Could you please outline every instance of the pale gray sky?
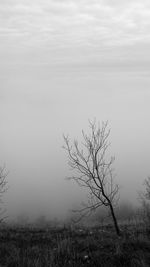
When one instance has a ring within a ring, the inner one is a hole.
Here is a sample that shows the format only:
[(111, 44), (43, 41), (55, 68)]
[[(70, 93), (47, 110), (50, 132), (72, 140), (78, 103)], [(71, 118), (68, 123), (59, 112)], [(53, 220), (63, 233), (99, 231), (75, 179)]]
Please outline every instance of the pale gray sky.
[(62, 148), (63, 143), (62, 134), (69, 133), (71, 137), (79, 137), (82, 129), (87, 129), (88, 119), (96, 117), (99, 121), (108, 120), (111, 128), (111, 148), (112, 154), (116, 155), (116, 164), (117, 180), (121, 187), (121, 196), (135, 202), (137, 195), (137, 191), (141, 186), (143, 181), (150, 173), (149, 161), (150, 157), (150, 147), (149, 143), (150, 129), (149, 117), (150, 111), (150, 53), (149, 49), (150, 41), (150, 2), (145, 0), (134, 0), (126, 1), (114, 0), (108, 1), (95, 0), (91, 1), (85, 0), (0, 0), (0, 7), (0, 111), (1, 131), (0, 146), (1, 150), (0, 159), (1, 165), (5, 162), (10, 172), (8, 178), (10, 186), (6, 199), (6, 203), (10, 216), (21, 210), (25, 209), (31, 213), (44, 212), (50, 214), (68, 209), (69, 204), (79, 199), (80, 191), (78, 187), (63, 180), (68, 174), (67, 157)]

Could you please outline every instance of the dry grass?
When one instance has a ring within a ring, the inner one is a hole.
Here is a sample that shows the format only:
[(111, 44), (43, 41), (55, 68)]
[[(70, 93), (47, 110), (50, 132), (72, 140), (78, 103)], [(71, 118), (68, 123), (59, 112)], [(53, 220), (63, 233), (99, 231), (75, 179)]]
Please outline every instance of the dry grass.
[(57, 231), (41, 232), (32, 233), (27, 230), (21, 233), (17, 230), (13, 232), (8, 229), (7, 231), (1, 232), (0, 247), (0, 266), (7, 267), (74, 267), (90, 266), (101, 267), (105, 267), (109, 266), (120, 267), (146, 267), (150, 266), (150, 238), (143, 233), (136, 233), (136, 231), (131, 233), (123, 232), (122, 238), (117, 238), (115, 234), (111, 231), (101, 231), (97, 229), (90, 231), (80, 231), (82, 232), (75, 231), (71, 232), (66, 230), (61, 232)]

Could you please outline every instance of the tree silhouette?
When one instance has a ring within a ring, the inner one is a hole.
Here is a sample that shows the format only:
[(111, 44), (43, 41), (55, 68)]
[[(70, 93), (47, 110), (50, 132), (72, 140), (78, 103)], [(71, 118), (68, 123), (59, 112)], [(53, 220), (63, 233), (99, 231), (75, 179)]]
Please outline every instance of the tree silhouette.
[(8, 189), (6, 185), (7, 185), (7, 181), (6, 178), (8, 174), (5, 170), (5, 165), (2, 167), (0, 167), (0, 205), (1, 203), (0, 208), (0, 222), (1, 222), (7, 217), (5, 216), (4, 215), (6, 211), (3, 206), (2, 203), (3, 205), (3, 196), (4, 194), (7, 190)]
[(75, 174), (67, 179), (72, 179), (77, 182), (79, 186), (85, 187), (89, 192), (88, 199), (87, 203), (83, 203), (83, 208), (76, 210), (81, 214), (81, 218), (87, 215), (92, 211), (96, 209), (101, 206), (105, 206), (109, 208), (110, 214), (113, 220), (113, 221), (117, 235), (120, 235), (120, 231), (114, 210), (114, 206), (116, 203), (119, 189), (118, 185), (114, 183), (114, 168), (113, 170), (114, 157), (110, 157), (108, 160), (106, 153), (110, 144), (109, 144), (108, 140), (110, 133), (110, 129), (108, 129), (108, 122), (102, 122), (102, 125), (96, 123), (96, 121), (93, 122), (89, 121), (90, 132), (91, 133), (87, 135), (82, 129), (82, 135), (83, 141), (80, 146), (77, 140), (74, 140), (71, 144), (69, 138), (69, 137), (64, 135), (64, 141), (65, 143), (64, 148), (68, 155), (69, 160), (68, 164), (75, 172)]

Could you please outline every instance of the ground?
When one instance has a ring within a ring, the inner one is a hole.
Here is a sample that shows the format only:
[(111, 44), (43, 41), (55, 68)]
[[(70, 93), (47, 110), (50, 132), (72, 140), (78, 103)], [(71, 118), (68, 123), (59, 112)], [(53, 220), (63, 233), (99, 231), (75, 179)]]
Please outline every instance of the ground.
[(108, 267), (106, 266), (115, 267), (146, 267), (150, 266), (150, 233), (149, 229), (142, 226), (138, 227), (132, 226), (122, 226), (122, 233), (121, 237), (117, 237), (111, 225), (106, 227), (100, 227), (84, 228), (86, 227), (71, 229), (66, 227), (49, 229), (40, 229), (28, 227), (23, 228), (17, 227), (6, 227), (1, 229), (0, 234), (0, 267), (74, 267), (89, 266)]

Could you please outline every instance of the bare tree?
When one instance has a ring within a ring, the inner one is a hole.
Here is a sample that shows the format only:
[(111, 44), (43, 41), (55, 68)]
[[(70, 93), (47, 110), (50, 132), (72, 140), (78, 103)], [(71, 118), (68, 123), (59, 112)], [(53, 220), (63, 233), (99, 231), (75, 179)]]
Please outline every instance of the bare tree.
[(139, 198), (142, 204), (143, 210), (144, 214), (143, 212), (143, 216), (142, 216), (145, 222), (149, 227), (150, 223), (150, 175), (144, 182), (145, 190), (144, 192), (140, 192), (139, 194)]
[(150, 177), (146, 178), (148, 179), (145, 179), (144, 185), (145, 183), (146, 191), (144, 195), (146, 200), (147, 199), (149, 202), (150, 200)]
[(71, 145), (70, 142), (69, 137), (64, 135), (64, 141), (65, 143), (64, 148), (67, 152), (69, 160), (68, 164), (71, 168), (71, 169), (75, 171), (75, 175), (68, 178), (68, 179), (72, 179), (77, 182), (79, 186), (85, 187), (88, 191), (88, 199), (87, 203), (83, 203), (84, 207), (78, 210), (82, 217), (88, 215), (91, 211), (95, 211), (98, 207), (103, 206), (108, 207), (114, 224), (117, 235), (120, 235), (120, 231), (115, 214), (114, 210), (114, 206), (117, 202), (118, 198), (118, 193), (119, 189), (118, 185), (114, 183), (114, 168), (113, 170), (114, 156), (107, 160), (107, 155), (106, 153), (109, 146), (108, 138), (110, 134), (110, 129), (108, 129), (108, 122), (104, 122), (100, 125), (99, 123), (89, 121), (90, 131), (88, 135), (83, 131), (82, 132), (83, 141), (80, 147), (77, 140), (74, 140)]
[(0, 223), (7, 217), (5, 216), (4, 215), (6, 211), (3, 207), (3, 196), (4, 194), (7, 190), (7, 182), (6, 178), (8, 174), (5, 170), (5, 165), (2, 167), (0, 167), (0, 205), (1, 203), (0, 208)]

